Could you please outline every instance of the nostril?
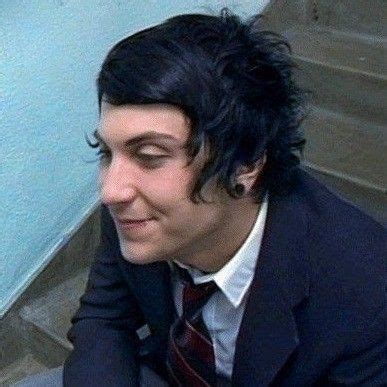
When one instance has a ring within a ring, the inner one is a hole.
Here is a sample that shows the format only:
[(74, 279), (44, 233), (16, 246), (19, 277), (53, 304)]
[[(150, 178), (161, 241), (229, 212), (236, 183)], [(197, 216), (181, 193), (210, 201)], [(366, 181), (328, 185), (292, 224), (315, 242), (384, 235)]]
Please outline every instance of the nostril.
[(137, 196), (137, 191), (134, 187), (126, 185), (125, 182), (106, 182), (101, 185), (100, 193), (101, 201), (105, 204), (109, 204), (128, 203), (132, 202)]

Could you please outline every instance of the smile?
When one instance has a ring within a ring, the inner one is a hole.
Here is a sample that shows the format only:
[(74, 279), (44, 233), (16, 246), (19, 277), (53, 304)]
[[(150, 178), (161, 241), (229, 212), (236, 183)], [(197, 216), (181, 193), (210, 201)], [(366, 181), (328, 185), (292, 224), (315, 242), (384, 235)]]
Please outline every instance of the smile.
[(120, 229), (125, 230), (139, 230), (144, 228), (153, 220), (155, 220), (153, 218), (150, 218), (146, 219), (117, 219), (117, 225)]

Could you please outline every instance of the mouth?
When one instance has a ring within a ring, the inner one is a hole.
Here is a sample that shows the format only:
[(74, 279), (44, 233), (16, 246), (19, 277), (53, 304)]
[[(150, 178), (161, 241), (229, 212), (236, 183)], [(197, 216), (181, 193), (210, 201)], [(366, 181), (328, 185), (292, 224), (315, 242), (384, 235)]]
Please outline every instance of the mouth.
[(117, 226), (121, 229), (126, 230), (138, 230), (146, 227), (150, 222), (154, 220), (154, 218), (137, 218), (133, 219), (116, 219)]

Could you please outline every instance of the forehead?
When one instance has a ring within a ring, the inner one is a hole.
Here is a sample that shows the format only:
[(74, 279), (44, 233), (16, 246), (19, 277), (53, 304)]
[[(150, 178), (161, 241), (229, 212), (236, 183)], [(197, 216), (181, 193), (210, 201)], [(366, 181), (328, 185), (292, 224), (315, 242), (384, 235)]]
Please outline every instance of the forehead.
[(178, 141), (182, 143), (186, 141), (188, 137), (190, 128), (190, 123), (188, 118), (181, 110), (174, 106), (163, 104), (135, 105), (128, 105), (116, 106), (103, 102), (101, 106), (101, 112), (99, 132), (106, 141), (116, 143), (150, 132), (165, 134), (173, 137)]

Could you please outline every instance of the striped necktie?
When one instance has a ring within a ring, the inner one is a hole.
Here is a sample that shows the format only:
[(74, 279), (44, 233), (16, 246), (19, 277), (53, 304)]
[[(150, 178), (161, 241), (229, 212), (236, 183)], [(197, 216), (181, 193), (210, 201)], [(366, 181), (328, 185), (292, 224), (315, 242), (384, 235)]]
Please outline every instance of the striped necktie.
[(212, 386), (216, 386), (215, 355), (211, 339), (202, 317), (202, 309), (210, 297), (218, 288), (214, 281), (201, 284), (195, 285), (186, 270), (176, 266), (180, 279), (184, 284), (182, 297), (183, 311), (182, 316), (177, 319), (171, 327), (170, 331), (167, 356), (167, 368), (172, 386), (190, 386), (195, 387)]

